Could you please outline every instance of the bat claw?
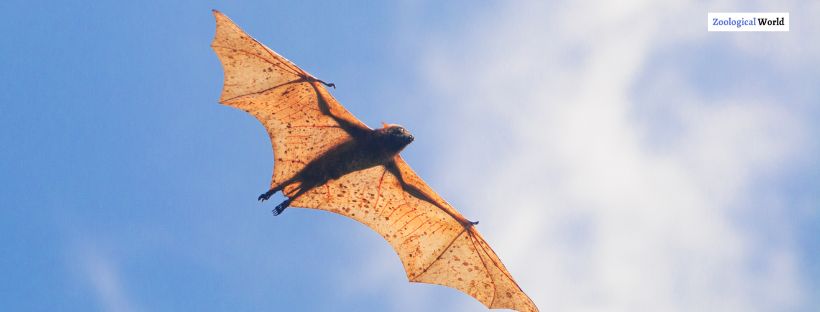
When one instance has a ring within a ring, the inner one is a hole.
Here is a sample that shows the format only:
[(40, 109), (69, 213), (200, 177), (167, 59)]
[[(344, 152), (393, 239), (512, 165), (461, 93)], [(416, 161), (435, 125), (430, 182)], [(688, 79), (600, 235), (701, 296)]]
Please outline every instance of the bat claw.
[(330, 83), (323, 81), (319, 79), (315, 79), (314, 77), (314, 80), (323, 84), (328, 87), (332, 87), (334, 89), (336, 88), (335, 83)]
[(262, 194), (258, 197), (258, 201), (263, 202), (269, 199), (273, 193), (269, 191), (267, 192)]
[(468, 219), (468, 223), (471, 225), (478, 225), (479, 223), (479, 221), (469, 221)]
[(273, 215), (276, 216), (280, 215), (290, 204), (291, 203), (291, 199), (287, 199), (275, 207), (274, 210), (272, 210)]

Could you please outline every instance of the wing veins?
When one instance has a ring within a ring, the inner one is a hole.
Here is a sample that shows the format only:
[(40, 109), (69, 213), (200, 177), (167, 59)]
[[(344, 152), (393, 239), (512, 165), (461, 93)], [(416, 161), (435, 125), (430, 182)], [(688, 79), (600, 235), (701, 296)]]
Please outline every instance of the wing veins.
[(489, 307), (493, 307), (492, 306), (496, 297), (497, 287), (493, 278), (492, 274), (486, 264), (481, 254), (476, 246), (474, 238), (470, 233), (468, 233), (472, 244), (476, 253), (478, 253), (480, 259), (484, 267), (488, 277), (489, 277), (493, 287), (493, 297), (491, 301), (490, 302)]
[(418, 199), (429, 203), (435, 206), (446, 213), (452, 218), (458, 222), (462, 223), (460, 219), (442, 205), (433, 199), (432, 197), (425, 193), (419, 188), (406, 182), (403, 177), (400, 170), (396, 164), (395, 160), (388, 163), (390, 164), (385, 165), (391, 172), (399, 181), (401, 186), (405, 193), (409, 194), (414, 197)]
[(223, 102), (228, 102), (232, 101), (236, 99), (242, 98), (247, 96), (258, 95), (268, 92), (280, 87), (295, 83), (306, 82), (305, 78), (298, 78), (293, 80), (282, 83), (266, 89), (258, 91), (235, 96), (228, 99), (223, 100)]
[(285, 61), (281, 63), (283, 64), (295, 71), (296, 71), (302, 74), (299, 76), (307, 77), (311, 77), (313, 76), (309, 74), (291, 62), (291, 61), (284, 57), (274, 52), (266, 46), (261, 43), (254, 38), (249, 36), (252, 40), (261, 46), (265, 48), (265, 50), (269, 55), (275, 59), (280, 58)]
[[(297, 76), (305, 78), (306, 74), (298, 72), (294, 72), (292, 68), (281, 66), (285, 64), (284, 62), (279, 62), (277, 63), (258, 54), (248, 51), (241, 49), (223, 46), (217, 45), (212, 45), (212, 48), (216, 48), (225, 49), (231, 50), (231, 52), (237, 52), (258, 58), (271, 65), (277, 67), (290, 73)], [(260, 43), (253, 40), (258, 44)]]
[[(399, 228), (404, 229), (406, 229), (407, 226), (415, 220), (420, 217), (421, 217), (422, 214), (417, 214), (416, 216), (412, 218)], [(408, 234), (404, 236), (405, 238), (410, 236), (410, 234)], [(424, 224), (423, 222), (422, 224)]]
[(489, 254), (484, 246), (485, 245), (478, 243), (481, 247), (481, 252), (482, 250), (486, 256), (487, 254), (487, 256), (494, 266), (499, 269), (505, 277), (507, 277), (517, 288), (523, 292), (521, 288), (513, 278), (508, 274), (507, 270), (503, 269), (499, 265)]
[(444, 254), (453, 244), (466, 230), (466, 228), (463, 229), (463, 230), (456, 235), (454, 237), (451, 241), (439, 254), (435, 259), (428, 264), (426, 268), (424, 268), (422, 272), (415, 276), (418, 277), (422, 275), (427, 272), (432, 265), (436, 262), (441, 259), (441, 258)]
[(425, 225), (429, 225), (428, 224), (427, 222), (422, 222), (421, 224), (412, 231), (406, 235), (404, 236), (410, 238), (414, 233), (420, 229)]
[(378, 206), (382, 192), (382, 186), (385, 174), (387, 173), (387, 169), (385, 168), (379, 180), (379, 182), (377, 190), (377, 194), (375, 202), (372, 209), (375, 213), (378, 208)]

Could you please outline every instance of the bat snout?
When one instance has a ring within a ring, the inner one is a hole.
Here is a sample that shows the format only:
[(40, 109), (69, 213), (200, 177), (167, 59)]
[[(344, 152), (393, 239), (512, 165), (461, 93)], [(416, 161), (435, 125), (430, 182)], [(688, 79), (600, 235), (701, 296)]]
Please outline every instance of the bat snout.
[(414, 141), (414, 136), (408, 131), (404, 128), (397, 125), (393, 125), (379, 130), (388, 135), (394, 142), (405, 145), (410, 143)]

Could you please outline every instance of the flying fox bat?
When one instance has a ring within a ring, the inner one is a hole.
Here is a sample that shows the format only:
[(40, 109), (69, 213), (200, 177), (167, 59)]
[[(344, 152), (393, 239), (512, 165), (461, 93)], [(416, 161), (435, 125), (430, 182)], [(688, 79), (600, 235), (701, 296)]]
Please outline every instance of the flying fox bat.
[(354, 219), (373, 229), (386, 239), (400, 257), (409, 281), (436, 284), (455, 288), (475, 298), (489, 308), (507, 308), (522, 311), (537, 311), (536, 306), (517, 284), (494, 252), (475, 228), (476, 222), (469, 221), (436, 193), (412, 170), (398, 153), (415, 139), (404, 127), (389, 124), (379, 129), (370, 129), (345, 109), (325, 88), (336, 86), (318, 79), (249, 36), (222, 13), (215, 10), (216, 33), (212, 46), (224, 68), (224, 83), (220, 103), (243, 110), (257, 118), (265, 127), (271, 140), (275, 162), (270, 189), (258, 198), (262, 202), (280, 190), (287, 199), (275, 207), (273, 214), (278, 215), (290, 206), (326, 210)]

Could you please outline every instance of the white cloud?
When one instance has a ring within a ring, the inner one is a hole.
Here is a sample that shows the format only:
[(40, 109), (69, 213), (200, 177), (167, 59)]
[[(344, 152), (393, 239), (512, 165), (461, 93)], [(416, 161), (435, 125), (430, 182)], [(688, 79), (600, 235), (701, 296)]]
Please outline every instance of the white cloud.
[(73, 258), (72, 263), (76, 264), (76, 268), (78, 272), (88, 283), (95, 296), (102, 311), (117, 312), (129, 312), (140, 311), (128, 295), (124, 286), (119, 269), (113, 259), (93, 245), (84, 245), (74, 249), (72, 254)]
[[(431, 180), (469, 217), (482, 220), (480, 228), (521, 284), (543, 311), (781, 311), (806, 308), (807, 300), (787, 221), (778, 213), (759, 218), (747, 216), (762, 209), (779, 209), (754, 192), (759, 182), (786, 169), (806, 143), (806, 121), (785, 98), (758, 96), (762, 91), (740, 86), (717, 96), (703, 93), (704, 84), (687, 76), (691, 64), (679, 63), (657, 73), (648, 71), (653, 53), (674, 45), (698, 46), (721, 39), (705, 32), (705, 13), (716, 8), (740, 8), (740, 2), (727, 1), (706, 5), (635, 0), (626, 2), (584, 1), (547, 4), (521, 1), (473, 14), (465, 27), (433, 36), (420, 60), (425, 78), (438, 96), (433, 113), (448, 119), (439, 143), (448, 150), (436, 160), (441, 169)], [(761, 60), (777, 65), (803, 62), (810, 68), (817, 68), (817, 58), (811, 53), (789, 54), (773, 47)], [(814, 39), (809, 31), (794, 31), (781, 37), (765, 35), (769, 46), (784, 42), (788, 48)], [(725, 36), (728, 47), (744, 51), (748, 41)], [(758, 228), (750, 229), (741, 219), (752, 218)], [(710, 50), (691, 49), (709, 58)], [(820, 8), (808, 6), (817, 17)]]

